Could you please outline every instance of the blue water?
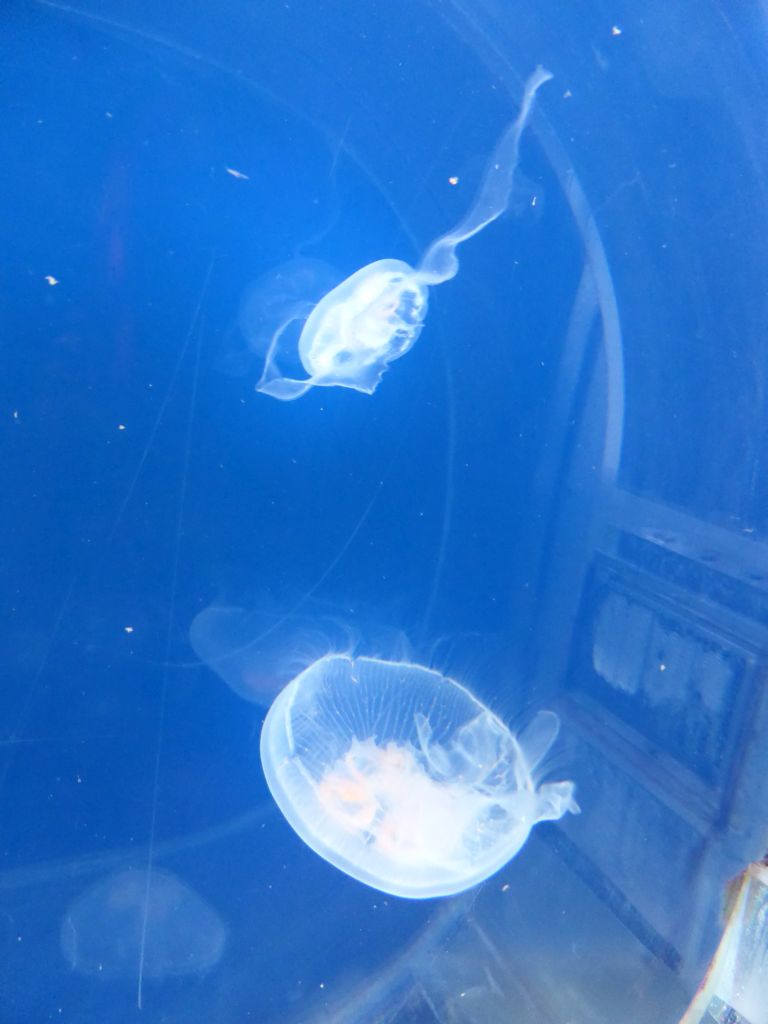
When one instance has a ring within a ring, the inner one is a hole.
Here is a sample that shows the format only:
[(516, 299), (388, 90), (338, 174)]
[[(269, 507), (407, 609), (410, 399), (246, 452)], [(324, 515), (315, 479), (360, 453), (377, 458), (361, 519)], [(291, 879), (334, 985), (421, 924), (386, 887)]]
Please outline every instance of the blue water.
[[(9, 3), (0, 18), (13, 50), (0, 79), (3, 123), (0, 313), (4, 473), (1, 656), (0, 1021), (273, 1022), (676, 1022), (717, 946), (726, 881), (765, 852), (765, 653), (768, 634), (765, 443), (764, 143), (756, 100), (765, 93), (750, 25), (722, 22), (714, 4), (697, 12), (697, 33), (660, 5), (640, 16), (626, 3), (567, 11), (556, 5), (275, 3), (199, 5)], [(563, 726), (545, 777), (574, 780), (582, 814), (537, 827), (521, 852), (488, 881), (447, 899), (404, 900), (355, 881), (304, 844), (280, 813), (261, 772), (258, 737), (271, 700), (308, 663), (335, 651), (426, 665), (459, 681), (514, 731), (550, 707)], [(538, 63), (553, 71), (524, 136), (508, 213), (461, 246), (459, 275), (430, 291), (428, 317), (413, 348), (391, 364), (374, 394), (317, 386), (293, 403), (256, 393), (280, 267), (311, 301), (364, 265), (388, 257), (416, 266), (425, 249), (469, 210), (494, 144), (517, 113), (524, 80)]]

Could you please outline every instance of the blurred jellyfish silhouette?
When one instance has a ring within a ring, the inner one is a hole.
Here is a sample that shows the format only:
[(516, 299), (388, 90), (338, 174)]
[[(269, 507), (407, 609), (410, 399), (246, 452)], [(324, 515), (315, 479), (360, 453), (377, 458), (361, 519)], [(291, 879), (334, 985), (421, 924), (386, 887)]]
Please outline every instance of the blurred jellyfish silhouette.
[[(255, 358), (261, 365), (274, 359), (274, 352), (278, 339), (283, 339), (289, 352), (291, 340), (295, 351), (299, 330), (292, 334), (292, 326), (303, 323), (321, 298), (338, 284), (341, 275), (323, 261), (308, 257), (296, 257), (268, 270), (246, 289), (241, 301), (235, 328), (229, 332), (226, 349), (218, 362), (218, 368), (231, 376), (240, 376), (248, 371)], [(286, 370), (301, 372), (301, 365), (297, 360), (295, 366), (286, 365)]]
[(256, 608), (248, 609), (242, 607), (213, 604), (199, 613), (190, 626), (189, 640), (195, 654), (241, 698), (267, 707), (286, 683), (321, 654), (331, 650), (346, 650), (350, 642), (349, 632), (330, 616), (285, 613), (277, 603), (264, 598)]
[(122, 871), (96, 883), (71, 904), (62, 919), (60, 939), (62, 953), (73, 969), (83, 974), (116, 979), (136, 976), (139, 969), (145, 978), (158, 979), (206, 972), (220, 960), (226, 943), (227, 929), (216, 911), (200, 896), (170, 872), (154, 868), (148, 883), (146, 869)]
[(343, 618), (325, 603), (300, 599), (293, 603), (275, 600), (262, 594), (254, 607), (248, 609), (238, 606), (213, 604), (199, 613), (190, 624), (189, 639), (195, 654), (238, 695), (246, 700), (267, 707), (289, 681), (320, 657), (332, 652), (351, 652), (364, 634), (366, 649), (394, 651), (406, 656), (409, 646), (401, 631), (374, 621), (369, 615), (348, 611)]
[(468, 889), (496, 872), (521, 849), (535, 823), (578, 812), (572, 781), (538, 782), (543, 760), (557, 737), (560, 722), (553, 712), (541, 711), (518, 737), (464, 687), (436, 671), (413, 664), (334, 655), (320, 659), (289, 684), (275, 700), (264, 723), (261, 740), (261, 762), (272, 795), (290, 825), (315, 852), (352, 877), (376, 889), (402, 897), (421, 898), (451, 895)]
[[(314, 386), (341, 386), (372, 395), (391, 362), (403, 356), (414, 345), (422, 329), (428, 308), (428, 288), (452, 279), (459, 270), (456, 248), (502, 215), (509, 206), (518, 160), (520, 139), (530, 116), (537, 90), (553, 75), (538, 66), (526, 82), (519, 114), (501, 136), (487, 164), (477, 196), (461, 222), (430, 245), (416, 269), (398, 259), (382, 259), (366, 265), (330, 290), (314, 307), (295, 303), (291, 316), (276, 320), (257, 390), (284, 401), (298, 399)], [(288, 325), (306, 317), (297, 346), (284, 333)], [(286, 361), (299, 362), (307, 376), (302, 379), (292, 376)]]

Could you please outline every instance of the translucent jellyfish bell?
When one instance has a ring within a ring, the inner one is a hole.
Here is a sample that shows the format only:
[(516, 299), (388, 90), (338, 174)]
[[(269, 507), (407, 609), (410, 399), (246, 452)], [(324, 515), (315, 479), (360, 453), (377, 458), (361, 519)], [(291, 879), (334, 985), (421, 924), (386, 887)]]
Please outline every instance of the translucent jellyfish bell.
[(63, 955), (76, 971), (106, 978), (134, 977), (138, 968), (144, 977), (157, 979), (206, 972), (220, 960), (226, 943), (227, 929), (217, 913), (201, 896), (170, 872), (154, 868), (148, 885), (146, 870), (125, 870), (101, 880), (88, 889), (69, 907), (62, 920), (60, 940)]
[(322, 651), (348, 649), (352, 637), (344, 622), (327, 612), (322, 612), (311, 602), (303, 602), (299, 612), (287, 609), (268, 595), (261, 595), (257, 606), (249, 608), (213, 604), (196, 615), (190, 626), (189, 639), (195, 654), (240, 697), (267, 707), (289, 680), (315, 660)]
[(536, 784), (537, 769), (557, 736), (560, 721), (553, 712), (541, 711), (518, 738), (463, 686), (435, 671), (412, 664), (330, 655), (314, 663), (279, 693), (267, 716), (261, 736), (261, 761), (271, 793), (291, 826), (312, 849), (342, 871), (373, 888), (402, 897), (423, 898), (458, 894), (492, 875), (520, 850), (535, 823), (578, 812), (572, 781)]
[(285, 401), (299, 398), (314, 386), (342, 386), (372, 395), (390, 363), (404, 355), (416, 343), (428, 309), (428, 288), (452, 279), (459, 270), (456, 248), (499, 217), (509, 205), (518, 159), (520, 139), (530, 116), (536, 92), (553, 75), (542, 67), (537, 67), (526, 83), (519, 115), (500, 137), (488, 163), (476, 198), (460, 223), (432, 243), (416, 269), (397, 259), (378, 260), (360, 269), (329, 291), (309, 313), (298, 342), (298, 357), (308, 377), (301, 379), (285, 376), (278, 364), (282, 349), (282, 330), (276, 334), (255, 389)]

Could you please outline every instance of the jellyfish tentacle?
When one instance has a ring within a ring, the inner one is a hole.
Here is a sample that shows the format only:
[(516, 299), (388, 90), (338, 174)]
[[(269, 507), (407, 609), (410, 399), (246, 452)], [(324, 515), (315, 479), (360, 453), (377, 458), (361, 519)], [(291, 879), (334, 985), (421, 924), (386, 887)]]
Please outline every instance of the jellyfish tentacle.
[(518, 736), (518, 741), (523, 752), (528, 770), (532, 772), (537, 769), (556, 740), (560, 729), (560, 719), (553, 711), (544, 710), (537, 713), (534, 718)]
[(417, 269), (420, 280), (429, 285), (439, 284), (451, 279), (458, 273), (459, 265), (456, 250), (459, 245), (481, 231), (505, 212), (509, 204), (519, 157), (520, 140), (529, 120), (538, 88), (553, 77), (551, 73), (539, 65), (526, 82), (522, 103), (517, 117), (500, 138), (487, 165), (479, 191), (472, 205), (460, 222), (451, 230), (434, 241), (429, 247)]

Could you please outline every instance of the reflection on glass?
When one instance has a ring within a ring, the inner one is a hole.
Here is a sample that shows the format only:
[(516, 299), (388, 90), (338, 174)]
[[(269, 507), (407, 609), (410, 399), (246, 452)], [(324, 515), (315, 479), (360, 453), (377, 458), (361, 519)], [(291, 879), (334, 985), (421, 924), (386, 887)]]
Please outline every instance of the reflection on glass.
[(62, 921), (60, 937), (62, 953), (73, 969), (84, 974), (114, 978), (135, 977), (137, 973), (151, 979), (199, 973), (211, 968), (220, 960), (226, 940), (226, 928), (217, 913), (206, 901), (170, 872), (153, 868), (149, 880), (146, 870), (126, 870), (110, 876), (89, 888), (69, 907)]
[(768, 1024), (768, 864), (764, 861), (752, 864), (732, 885), (731, 902), (727, 915), (726, 925), (719, 947), (702, 983), (681, 1024)]
[(332, 655), (315, 662), (283, 690), (269, 710), (261, 736), (261, 757), (266, 779), (278, 806), (300, 837), (315, 851), (349, 875), (381, 891), (412, 898), (443, 896), (463, 891), (493, 874), (518, 852), (536, 822), (578, 812), (572, 781), (537, 783), (543, 759), (557, 737), (560, 720), (551, 712), (541, 711), (518, 738), (463, 686), (435, 671), (414, 664)]
[(509, 205), (518, 159), (520, 139), (528, 121), (537, 89), (553, 76), (539, 66), (527, 80), (519, 115), (501, 136), (488, 162), (478, 194), (462, 220), (453, 229), (432, 242), (416, 270), (403, 261), (392, 259), (377, 260), (357, 271), (323, 297), (308, 315), (298, 343), (298, 357), (308, 377), (300, 379), (285, 375), (278, 364), (287, 348), (280, 345), (283, 329), (274, 334), (256, 390), (285, 401), (302, 397), (312, 386), (342, 386), (372, 395), (391, 362), (403, 356), (413, 345), (421, 332), (428, 307), (428, 287), (450, 280), (458, 273), (457, 247), (499, 217)]

